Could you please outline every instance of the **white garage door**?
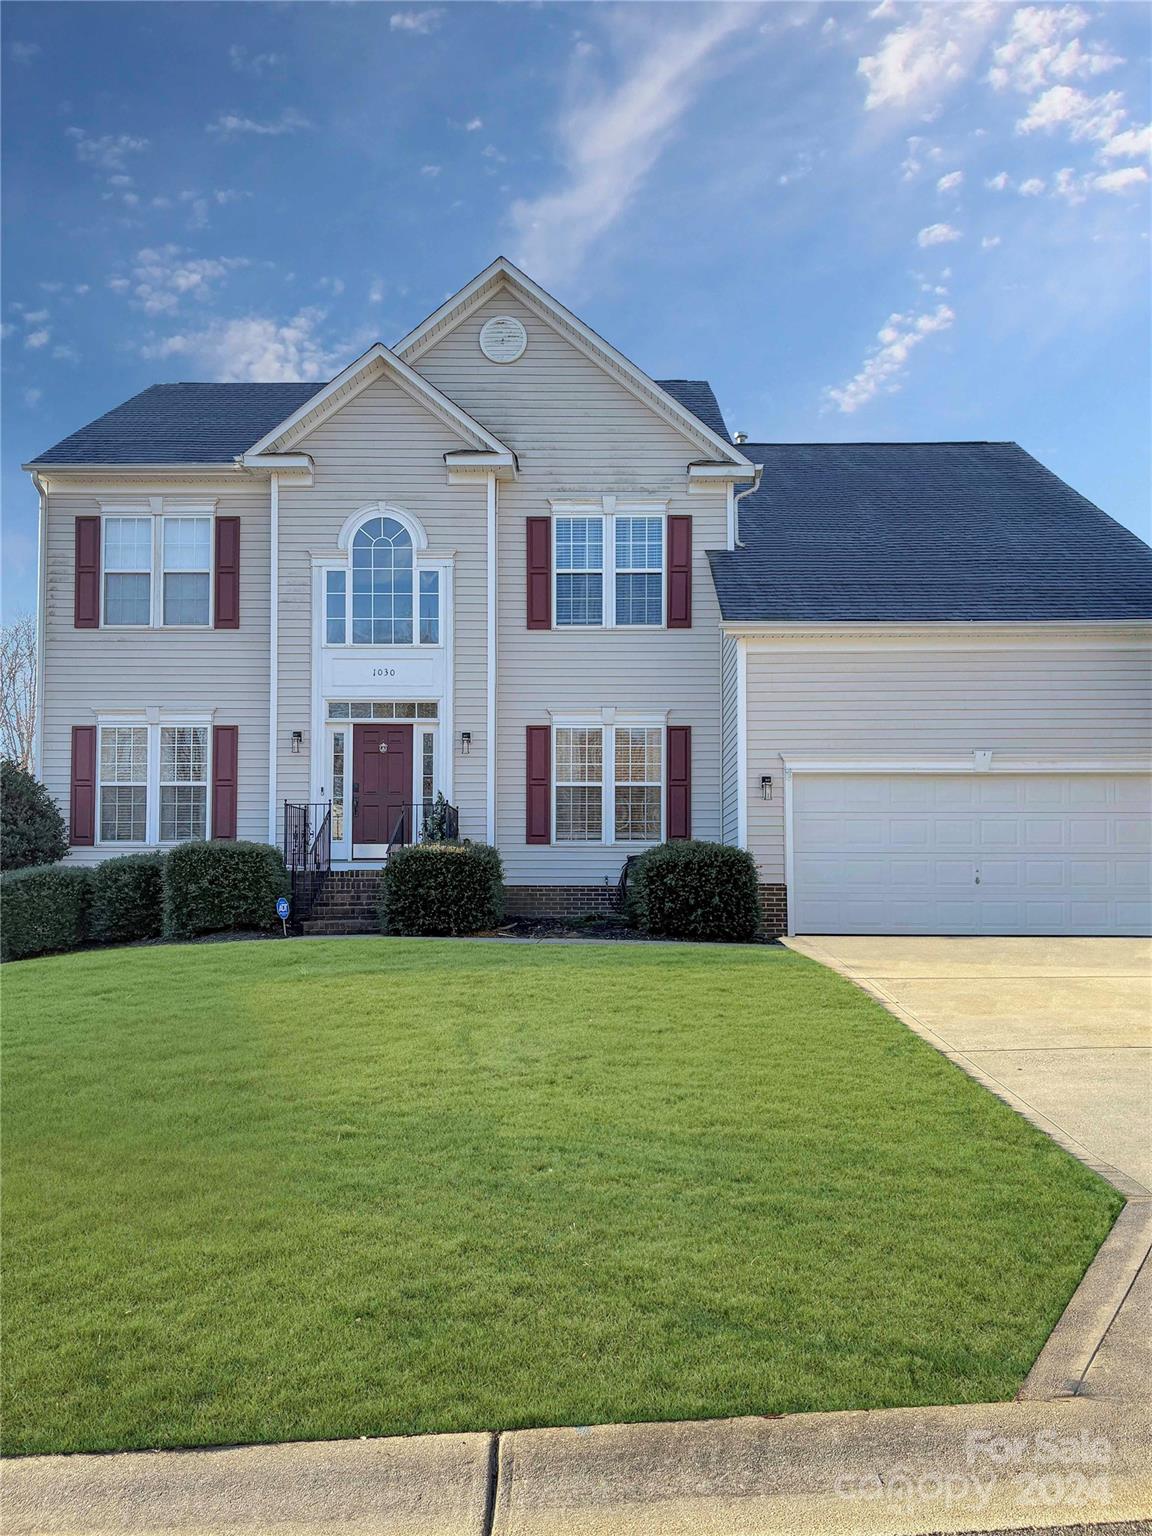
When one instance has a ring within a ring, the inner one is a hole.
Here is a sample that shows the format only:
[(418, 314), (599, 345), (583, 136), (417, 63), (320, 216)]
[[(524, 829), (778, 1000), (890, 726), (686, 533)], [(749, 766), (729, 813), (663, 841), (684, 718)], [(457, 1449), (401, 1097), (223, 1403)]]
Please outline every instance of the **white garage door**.
[(1152, 778), (1139, 775), (1005, 775), (992, 773), (962, 775), (795, 775), (792, 781), (793, 878), (791, 896), (796, 932), (834, 934), (1141, 935), (1152, 932)]

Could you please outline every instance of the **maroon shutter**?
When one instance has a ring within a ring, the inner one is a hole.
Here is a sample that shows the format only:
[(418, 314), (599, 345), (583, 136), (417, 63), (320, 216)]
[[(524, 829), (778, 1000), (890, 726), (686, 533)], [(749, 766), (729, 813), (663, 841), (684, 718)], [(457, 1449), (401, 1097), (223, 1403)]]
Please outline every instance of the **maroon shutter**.
[(527, 726), (526, 734), (526, 843), (531, 844), (548, 844), (551, 840), (551, 729), (547, 726)]
[(212, 732), (212, 838), (232, 840), (236, 838), (237, 814), (238, 726), (216, 726)]
[(84, 516), (75, 518), (74, 623), (74, 627), (98, 628), (100, 623), (100, 578), (101, 520), (99, 516)]
[(692, 516), (671, 514), (667, 519), (668, 565), (667, 574), (667, 627), (692, 627)]
[(691, 726), (668, 726), (667, 731), (667, 823), (666, 834), (668, 839), (689, 839), (691, 834)]
[(214, 627), (218, 629), (239, 629), (240, 600), (239, 585), (240, 551), (240, 519), (236, 517), (218, 517), (215, 522), (215, 588)]
[(526, 522), (527, 602), (527, 629), (551, 629), (551, 549), (552, 523), (549, 517), (528, 517)]
[(75, 846), (91, 846), (95, 843), (97, 727), (93, 726), (76, 726), (72, 728), (71, 747), (71, 783), (69, 821), (69, 842)]

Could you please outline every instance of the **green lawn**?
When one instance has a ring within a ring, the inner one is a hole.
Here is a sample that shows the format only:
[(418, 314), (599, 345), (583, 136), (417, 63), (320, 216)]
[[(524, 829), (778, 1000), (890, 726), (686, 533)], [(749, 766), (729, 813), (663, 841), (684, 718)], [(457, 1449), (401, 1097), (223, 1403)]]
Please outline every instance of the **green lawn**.
[(49, 1452), (1001, 1400), (1016, 1390), (1117, 1212), (1120, 1197), (845, 981), (787, 950), (611, 945), (566, 948), (369, 940), (123, 948), (4, 967), (5, 1450)]

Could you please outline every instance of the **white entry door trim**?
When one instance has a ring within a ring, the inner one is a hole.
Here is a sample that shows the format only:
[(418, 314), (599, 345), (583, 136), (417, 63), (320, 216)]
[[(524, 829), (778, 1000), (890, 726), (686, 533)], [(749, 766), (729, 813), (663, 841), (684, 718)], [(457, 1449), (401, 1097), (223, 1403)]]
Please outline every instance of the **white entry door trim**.
[[(878, 874), (886, 861), (905, 859), (925, 884), (916, 895), (916, 919), (893, 917), (892, 932), (1022, 933), (1071, 932), (1131, 933), (1147, 931), (1152, 883), (1152, 852), (1147, 804), (1152, 795), (1148, 761), (1133, 753), (1084, 758), (979, 752), (921, 759), (784, 758), (784, 843), (789, 933), (824, 931), (824, 923), (813, 924), (812, 895), (819, 855), (808, 848), (819, 824), (797, 804), (812, 776), (903, 778), (926, 774), (951, 781), (938, 787), (943, 803), (933, 806), (933, 794), (905, 795), (892, 787), (889, 826), (882, 813), (857, 847), (844, 849), (844, 857), (855, 852), (865, 906), (868, 862)], [(1091, 775), (1118, 782), (1113, 792), (1102, 784), (1103, 795), (1040, 790), (1042, 779)], [(1072, 889), (1075, 880), (1112, 882), (1105, 888), (1061, 905), (1053, 887)], [(965, 790), (955, 782), (973, 779), (1024, 781), (1002, 787), (1003, 793)], [(856, 930), (848, 899), (834, 931), (883, 931), (867, 920)], [(899, 817), (912, 817), (902, 830), (921, 839), (925, 857), (917, 863), (913, 846), (900, 847)], [(1123, 848), (1106, 822), (1112, 802), (1125, 823)], [(956, 858), (933, 856), (934, 842), (957, 840)], [(1149, 781), (1149, 795), (1129, 791), (1130, 774)], [(1053, 889), (1026, 895), (1028, 877)], [(829, 790), (829, 810), (836, 809), (836, 792)], [(1029, 844), (1029, 836), (1040, 836), (1048, 845)], [(1064, 821), (1064, 835), (1049, 836)], [(972, 870), (960, 871), (967, 856)]]

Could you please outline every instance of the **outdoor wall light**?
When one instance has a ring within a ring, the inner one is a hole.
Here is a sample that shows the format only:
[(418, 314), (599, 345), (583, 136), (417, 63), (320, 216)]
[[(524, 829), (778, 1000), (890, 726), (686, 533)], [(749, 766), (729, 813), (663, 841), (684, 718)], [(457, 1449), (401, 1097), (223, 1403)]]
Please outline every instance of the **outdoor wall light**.
[(768, 775), (763, 775), (760, 780), (762, 800), (769, 801), (772, 799), (772, 791), (773, 783), (772, 776)]
[(463, 731), (460, 736), (460, 745), (462, 755), (469, 755), (470, 753), (472, 736), (470, 731)]
[(302, 730), (294, 730), (291, 734), (291, 752), (294, 754), (300, 754), (302, 750), (303, 734)]

